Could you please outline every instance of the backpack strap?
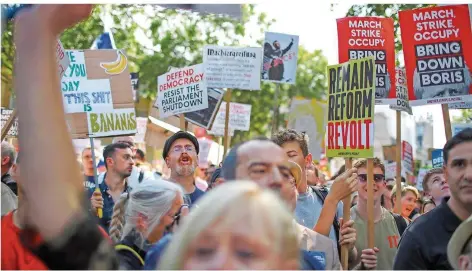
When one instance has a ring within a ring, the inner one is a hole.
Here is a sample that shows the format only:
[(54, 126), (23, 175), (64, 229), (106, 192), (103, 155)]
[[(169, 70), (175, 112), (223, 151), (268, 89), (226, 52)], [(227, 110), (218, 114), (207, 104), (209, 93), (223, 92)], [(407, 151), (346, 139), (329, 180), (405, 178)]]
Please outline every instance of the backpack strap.
[[(321, 200), (323, 205), (324, 205), (325, 200), (327, 195), (329, 192), (326, 188), (320, 188), (312, 186), (309, 186)], [(332, 224), (334, 228), (335, 234), (338, 241), (340, 240), (340, 226), (338, 217), (337, 212), (337, 207), (336, 209), (335, 216)], [(337, 245), (339, 257), (340, 257), (341, 249), (339, 242), (337, 242)]]
[(128, 246), (121, 244), (119, 244), (115, 246), (115, 250), (118, 251), (128, 251), (132, 253), (140, 262), (143, 267), (145, 263), (143, 259), (139, 254), (139, 253), (135, 251), (135, 250)]
[(139, 175), (138, 182), (141, 183), (144, 177), (144, 172), (142, 171), (140, 171)]
[(391, 212), (390, 212), (394, 218), (398, 230), (401, 238), (408, 225), (407, 224), (407, 223), (403, 217), (395, 213)]

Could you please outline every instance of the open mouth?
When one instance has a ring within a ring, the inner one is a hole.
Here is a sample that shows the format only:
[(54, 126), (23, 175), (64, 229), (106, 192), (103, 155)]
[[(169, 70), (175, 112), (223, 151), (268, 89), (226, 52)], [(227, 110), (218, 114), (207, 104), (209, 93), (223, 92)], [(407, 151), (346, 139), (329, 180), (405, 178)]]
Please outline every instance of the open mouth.
[(187, 165), (191, 165), (192, 159), (188, 156), (184, 156), (179, 159), (179, 164), (184, 166)]

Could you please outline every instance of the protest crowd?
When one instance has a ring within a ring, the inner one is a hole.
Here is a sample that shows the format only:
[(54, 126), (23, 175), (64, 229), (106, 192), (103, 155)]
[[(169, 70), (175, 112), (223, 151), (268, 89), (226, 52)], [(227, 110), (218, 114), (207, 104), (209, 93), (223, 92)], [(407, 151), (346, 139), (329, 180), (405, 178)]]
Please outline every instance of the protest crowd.
[[(205, 147), (191, 131), (186, 130), (186, 114), (210, 107), (210, 88), (233, 88), (220, 85), (228, 75), (211, 73), (214, 57), (249, 57), (260, 64), (253, 67), (272, 81), (290, 82), (285, 55), (294, 56), (299, 38), (288, 37), (285, 45), (279, 41), (265, 42), (265, 49), (244, 48), (236, 54), (224, 53), (231, 46), (213, 50), (203, 60), (210, 68), (197, 65), (159, 75), (158, 84), (169, 86), (158, 93), (156, 103), (161, 115), (178, 116), (183, 125), (162, 142), (162, 159), (169, 172), (162, 172), (151, 165), (146, 154), (135, 141), (136, 119), (134, 108), (128, 108), (126, 97), (118, 107), (119, 96), (114, 94), (110, 107), (93, 106), (84, 114), (84, 106), (75, 107), (66, 105), (60, 84), (73, 79), (62, 77), (56, 50), (60, 33), (90, 17), (93, 5), (38, 5), (19, 11), (14, 20), (16, 113), (18, 118), (18, 149), (4, 138), (2, 128), (1, 270), (89, 269), (114, 270), (191, 270), (265, 269), (278, 270), (408, 270), (451, 269), (472, 270), (472, 128), (466, 128), (448, 137), (441, 151), (443, 161), (440, 166), (429, 169), (423, 177), (420, 190), (397, 170), (395, 177), (387, 177), (387, 165), (391, 162), (373, 156), (373, 110), (378, 99), (396, 98), (395, 87), (384, 88), (381, 95), (376, 95), (375, 58), (340, 59), (340, 64), (328, 66), (329, 90), (325, 110), (327, 122), (322, 128), (327, 130), (326, 157), (345, 157), (345, 164), (331, 177), (323, 173), (319, 164), (320, 154), (310, 151), (311, 133), (290, 126), (269, 135), (262, 135), (226, 148), (222, 161), (199, 163)], [(126, 92), (129, 72), (119, 65), (124, 58), (114, 50), (101, 54), (99, 49), (68, 52), (70, 66), (85, 65), (88, 72), (101, 80), (123, 80), (111, 84), (111, 92)], [(78, 160), (72, 142), (72, 138), (91, 138), (91, 144), (82, 148)], [(378, 74), (394, 87), (397, 74), (394, 67), (388, 67), (389, 74)], [(92, 137), (111, 138), (101, 152), (94, 146)], [(230, 104), (221, 104), (222, 94), (219, 103), (226, 110), (224, 136), (229, 134)], [(254, 89), (255, 83), (251, 79), (234, 82), (242, 89)], [(99, 63), (113, 60), (117, 54), (119, 60), (113, 67)], [(224, 78), (211, 85), (210, 76)], [(236, 107), (248, 119), (245, 106)], [(469, 23), (469, 34), (460, 36), (472, 42)], [(413, 74), (414, 69), (407, 65), (406, 74)], [(78, 81), (84, 89), (87, 78)], [(185, 111), (186, 105), (193, 105), (192, 111)], [(191, 103), (204, 97), (204, 102)], [(172, 100), (174, 106), (164, 107)]]

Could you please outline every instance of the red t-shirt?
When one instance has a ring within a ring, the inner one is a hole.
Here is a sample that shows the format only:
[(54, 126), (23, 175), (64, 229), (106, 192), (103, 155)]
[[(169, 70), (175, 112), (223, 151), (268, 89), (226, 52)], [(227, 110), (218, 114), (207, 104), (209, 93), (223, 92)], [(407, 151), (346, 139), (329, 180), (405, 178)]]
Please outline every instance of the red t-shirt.
[[(48, 270), (47, 266), (28, 249), (23, 246), (20, 240), (20, 230), (13, 222), (13, 211), (4, 216), (1, 220), (1, 270)], [(108, 240), (112, 241), (100, 225), (99, 228), (100, 230)], [(41, 242), (41, 238), (38, 234), (35, 241)]]

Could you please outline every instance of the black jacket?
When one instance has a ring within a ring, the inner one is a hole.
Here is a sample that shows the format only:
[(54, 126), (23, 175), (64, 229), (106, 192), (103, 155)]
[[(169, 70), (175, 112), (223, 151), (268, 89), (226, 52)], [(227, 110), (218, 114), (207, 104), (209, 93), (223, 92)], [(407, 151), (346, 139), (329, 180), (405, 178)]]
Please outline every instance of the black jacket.
[(134, 241), (135, 239), (132, 234), (127, 236), (119, 243), (115, 247), (118, 256), (119, 262), (120, 270), (142, 270), (144, 266), (144, 261), (146, 257), (146, 252), (137, 246)]

